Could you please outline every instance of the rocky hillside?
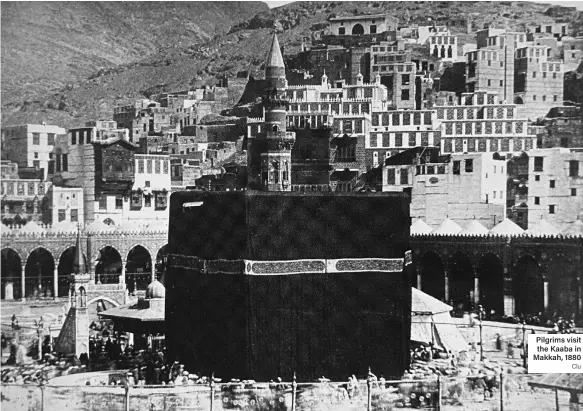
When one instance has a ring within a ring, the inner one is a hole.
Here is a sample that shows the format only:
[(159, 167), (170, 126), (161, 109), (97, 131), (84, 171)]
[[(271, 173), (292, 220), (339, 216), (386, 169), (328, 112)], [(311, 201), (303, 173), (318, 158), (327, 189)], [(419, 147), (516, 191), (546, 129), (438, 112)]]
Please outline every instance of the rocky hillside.
[[(302, 39), (317, 31), (325, 30), (331, 17), (357, 14), (390, 13), (402, 20), (417, 23), (449, 24), (453, 32), (462, 35), (462, 42), (472, 41), (472, 37), (466, 34), (468, 22), (473, 30), (489, 23), (516, 29), (555, 18), (569, 21), (576, 29), (583, 24), (583, 14), (575, 10), (538, 3), (513, 2), (297, 2), (270, 10), (262, 3), (173, 3), (82, 3), (2, 3), (2, 124), (45, 121), (69, 127), (81, 124), (88, 120), (111, 116), (113, 106), (126, 103), (158, 92), (180, 90), (190, 87), (195, 80), (223, 74), (233, 75), (242, 70), (258, 73), (264, 60), (273, 29), (277, 30), (286, 55), (299, 51)], [(26, 30), (27, 25), (33, 25), (33, 32)], [(35, 12), (23, 12), (31, 7)], [(200, 16), (194, 10), (204, 11)]]
[(107, 69), (138, 61), (167, 48), (184, 48), (207, 41), (230, 30), (232, 25), (253, 17), (256, 13), (268, 10), (267, 4), (259, 2), (50, 2), (1, 2), (2, 102), (12, 102), (27, 99), (83, 80), (103, 68)]

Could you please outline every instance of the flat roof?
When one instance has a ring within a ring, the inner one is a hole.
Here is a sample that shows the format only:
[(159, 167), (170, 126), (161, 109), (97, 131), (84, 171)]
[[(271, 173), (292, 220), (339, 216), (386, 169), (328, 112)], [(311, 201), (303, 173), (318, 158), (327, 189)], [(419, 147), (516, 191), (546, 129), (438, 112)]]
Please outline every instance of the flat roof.
[(368, 15), (352, 16), (348, 16), (331, 18), (330, 21), (334, 21), (353, 20), (360, 20), (385, 18), (389, 16), (386, 14), (375, 14), (373, 15)]

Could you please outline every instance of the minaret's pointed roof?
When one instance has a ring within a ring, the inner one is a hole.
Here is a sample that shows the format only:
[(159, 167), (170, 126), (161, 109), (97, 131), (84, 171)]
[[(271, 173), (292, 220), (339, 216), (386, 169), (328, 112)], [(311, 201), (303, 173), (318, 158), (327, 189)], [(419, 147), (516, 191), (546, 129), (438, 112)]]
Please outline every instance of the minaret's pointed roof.
[(81, 244), (80, 231), (80, 227), (78, 227), (77, 234), (76, 245), (73, 263), (72, 272), (74, 274), (84, 274), (88, 271), (86, 269), (84, 256)]
[(285, 68), (284, 62), (279, 43), (276, 34), (274, 33), (270, 49), (269, 54), (266, 61), (266, 67), (278, 67)]

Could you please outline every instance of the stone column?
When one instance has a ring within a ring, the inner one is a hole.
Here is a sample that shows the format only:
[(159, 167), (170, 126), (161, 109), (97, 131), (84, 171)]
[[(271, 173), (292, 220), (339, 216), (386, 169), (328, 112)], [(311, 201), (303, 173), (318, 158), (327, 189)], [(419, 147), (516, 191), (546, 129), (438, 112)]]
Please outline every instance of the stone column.
[(55, 265), (54, 269), (53, 282), (53, 297), (55, 300), (58, 296), (58, 265)]
[(422, 278), (421, 274), (420, 267), (418, 264), (416, 268), (417, 274), (417, 289), (421, 291), (422, 291)]
[(151, 268), (151, 282), (153, 282), (156, 278), (156, 264), (153, 262), (152, 261)]
[(475, 276), (474, 279), (474, 302), (476, 305), (479, 304), (480, 301), (479, 280), (478, 276)]
[(583, 314), (583, 289), (582, 278), (580, 275), (578, 278), (577, 276), (578, 288), (578, 313), (579, 315)]
[(448, 270), (444, 270), (444, 293), (445, 301), (448, 305), (449, 303), (450, 298), (449, 291), (449, 277)]
[(123, 259), (121, 263), (122, 265), (122, 269), (120, 278), (119, 283), (124, 284), (126, 284), (126, 261), (124, 260)]
[(543, 282), (543, 299), (544, 309), (546, 312), (549, 308), (549, 291), (548, 282), (546, 278), (545, 278)]
[(25, 280), (25, 269), (26, 265), (22, 263), (21, 268), (21, 297), (22, 301), (26, 301), (25, 294), (26, 289)]
[(95, 262), (92, 267), (93, 267), (91, 274), (90, 272), (90, 277), (94, 285), (95, 284), (100, 284), (100, 279), (96, 273), (98, 262)]

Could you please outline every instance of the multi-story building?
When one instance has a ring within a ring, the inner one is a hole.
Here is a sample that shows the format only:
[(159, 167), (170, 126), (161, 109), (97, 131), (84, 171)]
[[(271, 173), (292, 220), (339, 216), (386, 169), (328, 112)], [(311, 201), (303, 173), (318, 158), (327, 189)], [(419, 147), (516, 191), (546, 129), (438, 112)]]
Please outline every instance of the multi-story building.
[(496, 92), (501, 101), (512, 101), (514, 97), (514, 76), (515, 50), (526, 42), (526, 33), (505, 32), (505, 30), (488, 28), (477, 32), (477, 49), (466, 53), (466, 92), (481, 91)]
[(37, 170), (44, 170), (42, 179), (46, 179), (49, 170), (50, 154), (53, 150), (57, 137), (65, 134), (65, 129), (58, 126), (42, 124), (27, 124), (2, 128), (3, 153), (3, 157), (17, 163), (20, 168), (33, 168)]
[(440, 58), (444, 61), (458, 61), (458, 45), (457, 36), (452, 35), (449, 31), (445, 31), (435, 32), (428, 36), (427, 43), (429, 46), (430, 55)]
[[(137, 146), (126, 139), (118, 137), (105, 140), (91, 141), (88, 145), (85, 139), (73, 138), (71, 133), (70, 140), (60, 142), (55, 149), (55, 175), (53, 179), (60, 187), (75, 187), (83, 189), (83, 198), (84, 220), (90, 223), (96, 220), (103, 221), (109, 224), (119, 224), (128, 220), (145, 221), (168, 218), (167, 203), (171, 183), (170, 176), (169, 157), (164, 155), (135, 155)], [(66, 158), (66, 165), (62, 160)]]
[(531, 39), (535, 38), (539, 34), (547, 34), (552, 36), (559, 40), (568, 34), (568, 23), (558, 22), (548, 22), (543, 24), (537, 25), (530, 28), (530, 33), (529, 38)]
[(560, 231), (567, 229), (578, 219), (583, 219), (583, 149), (553, 148), (536, 150), (529, 153), (529, 182), (528, 205), (528, 222), (536, 221), (543, 218)]
[(541, 46), (527, 45), (529, 46), (520, 47), (516, 50), (515, 71), (515, 78), (514, 83), (515, 87), (514, 102), (518, 104), (523, 104), (524, 108), (523, 113), (528, 113), (529, 119), (534, 120), (547, 115), (552, 107), (563, 105), (563, 94), (564, 70), (562, 61), (553, 61), (548, 58), (551, 49), (546, 46)]
[[(7, 224), (21, 224), (30, 221), (43, 221), (43, 214), (47, 214), (48, 206), (46, 196), (52, 184), (40, 179), (22, 179), (18, 178), (2, 178), (1, 187), (1, 198), (0, 202), (1, 206), (2, 221)], [(45, 220), (44, 222), (50, 222)]]
[(51, 224), (55, 224), (61, 222), (68, 222), (78, 224), (82, 227), (84, 226), (84, 214), (83, 189), (74, 187), (62, 187), (51, 185), (48, 189), (47, 194), (46, 209), (43, 213), (43, 222)]
[(429, 226), (435, 228), (447, 217), (454, 219), (463, 226), (468, 222), (475, 219), (487, 228), (491, 228), (504, 219), (506, 214), (506, 182), (505, 159), (489, 153), (453, 154), (449, 156), (439, 156), (435, 149), (414, 148), (411, 153), (405, 152), (387, 160), (383, 168), (383, 191), (403, 191), (411, 193), (411, 217), (423, 219)]
[[(381, 51), (384, 47), (374, 45), (371, 49), (371, 62), (370, 66), (371, 74), (371, 78), (380, 77), (380, 83), (386, 86), (388, 91), (387, 99), (392, 107), (398, 109), (411, 109), (420, 108), (420, 101), (417, 101), (416, 88), (416, 64), (410, 61), (410, 54), (404, 51), (397, 51), (385, 52)], [(388, 46), (385, 48), (393, 48)]]
[(509, 103), (498, 103), (497, 94), (481, 91), (472, 93), (462, 93), (459, 106), (435, 106), (437, 114), (437, 123), (441, 128), (441, 149), (443, 153), (499, 152), (504, 153), (527, 151), (536, 147), (536, 136), (528, 133), (527, 119), (520, 116), (517, 105)]
[(429, 110), (386, 110), (372, 113), (372, 126), (369, 135), (366, 136), (365, 143), (366, 164), (375, 167), (384, 164), (384, 159), (393, 156), (402, 151), (415, 147), (440, 147), (441, 130), (433, 127), (436, 122), (436, 112)]
[(561, 40), (560, 53), (560, 57), (563, 61), (564, 65), (564, 72), (574, 71), (578, 68), (582, 60), (583, 56), (583, 33), (575, 37), (563, 37)]

